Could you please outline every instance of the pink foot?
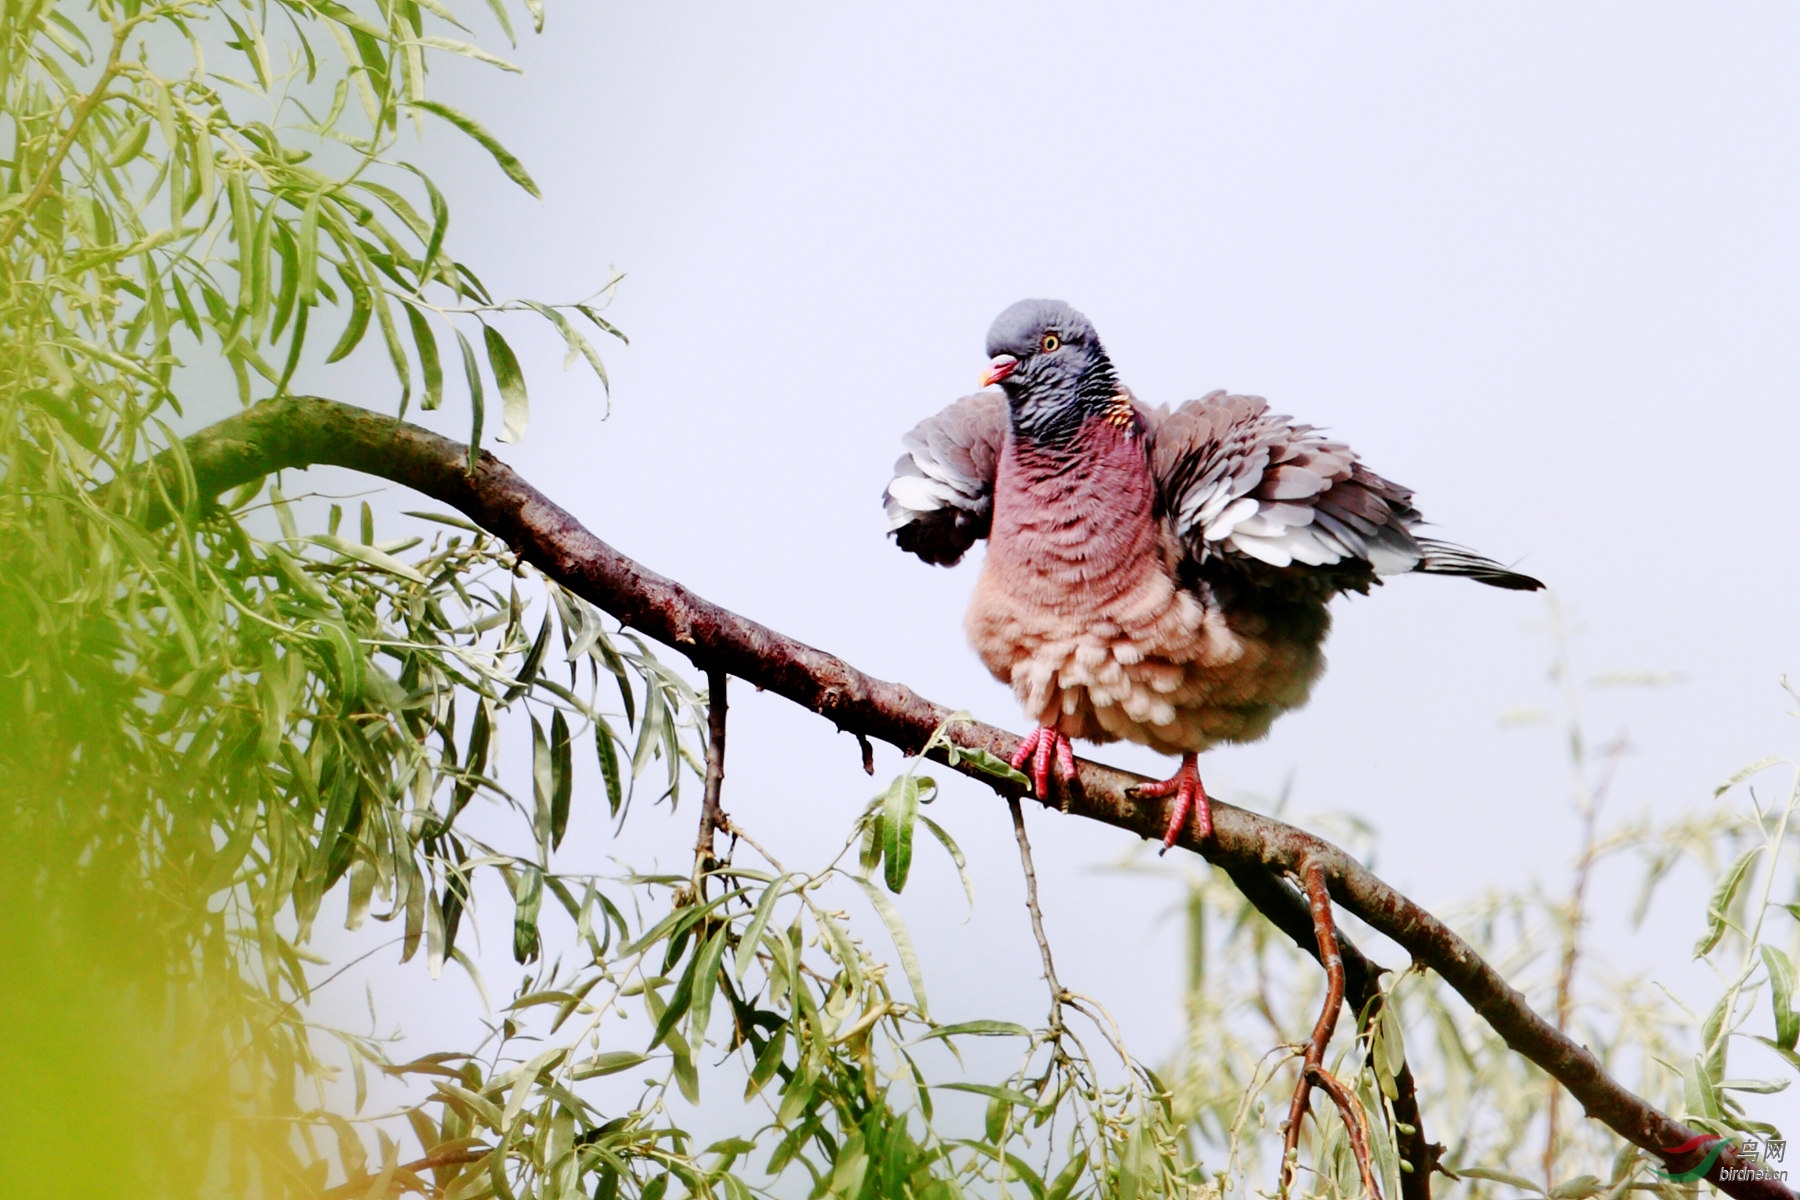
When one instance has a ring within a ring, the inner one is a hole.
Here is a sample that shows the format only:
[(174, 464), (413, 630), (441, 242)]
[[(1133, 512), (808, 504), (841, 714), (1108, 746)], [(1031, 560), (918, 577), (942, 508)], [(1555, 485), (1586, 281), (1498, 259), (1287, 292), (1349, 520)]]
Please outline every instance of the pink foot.
[(1058, 779), (1066, 783), (1074, 779), (1076, 771), (1072, 747), (1068, 737), (1051, 727), (1040, 727), (1021, 741), (1009, 764), (1016, 770), (1024, 771), (1027, 760), (1033, 764), (1030, 772), (1037, 797), (1048, 800), (1049, 795), (1048, 783), (1053, 759)]
[(1203, 839), (1211, 834), (1212, 824), (1209, 800), (1199, 777), (1196, 754), (1185, 754), (1175, 776), (1166, 781), (1138, 786), (1134, 791), (1135, 795), (1146, 798), (1175, 797), (1163, 841), (1161, 853), (1173, 846), (1190, 814), (1193, 818), (1196, 837)]

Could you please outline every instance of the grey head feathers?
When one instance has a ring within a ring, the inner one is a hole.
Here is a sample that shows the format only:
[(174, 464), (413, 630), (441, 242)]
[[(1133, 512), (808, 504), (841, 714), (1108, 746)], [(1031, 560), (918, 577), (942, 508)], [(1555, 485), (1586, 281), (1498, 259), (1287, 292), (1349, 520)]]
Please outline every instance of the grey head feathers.
[(1022, 359), (1038, 351), (1042, 334), (1051, 333), (1059, 335), (1065, 343), (1090, 343), (1097, 346), (1099, 341), (1097, 333), (1088, 318), (1065, 302), (1052, 299), (1025, 299), (1011, 305), (995, 318), (987, 334), (986, 348), (990, 357), (1006, 353)]
[(1017, 302), (998, 315), (987, 335), (987, 352), (994, 361), (989, 377), (1000, 383), (1008, 398), (1015, 433), (1039, 446), (1067, 445), (1087, 417), (1104, 411), (1118, 393), (1118, 377), (1091, 321), (1067, 303), (1048, 299), (1029, 299)]

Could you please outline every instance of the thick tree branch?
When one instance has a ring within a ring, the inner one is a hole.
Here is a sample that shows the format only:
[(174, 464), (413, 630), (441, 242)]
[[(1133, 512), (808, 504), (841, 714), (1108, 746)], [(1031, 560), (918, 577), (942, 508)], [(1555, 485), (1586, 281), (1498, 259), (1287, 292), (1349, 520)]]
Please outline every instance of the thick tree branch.
[[(699, 669), (733, 674), (830, 719), (843, 730), (916, 752), (951, 712), (901, 685), (869, 677), (840, 660), (709, 602), (617, 552), (498, 460), (484, 452), (471, 474), (465, 446), (422, 429), (341, 402), (290, 396), (261, 404), (186, 439), (179, 456), (165, 454), (155, 463), (162, 492), (194, 505), (275, 470), (332, 464), (398, 482), (451, 506), (508, 543), (526, 562), (621, 621), (686, 655)], [(1390, 887), (1336, 846), (1279, 821), (1214, 801), (1214, 833), (1202, 844), (1185, 831), (1180, 842), (1241, 882), (1254, 874), (1271, 879), (1316, 863), (1334, 900), (1441, 975), (1509, 1045), (1562, 1083), (1589, 1115), (1678, 1171), (1697, 1165), (1701, 1152), (1671, 1156), (1663, 1149), (1692, 1140), (1696, 1132), (1653, 1107), (1607, 1074), (1591, 1054), (1530, 1008), (1524, 998), (1444, 923)], [(1063, 811), (1159, 840), (1164, 813), (1125, 794), (1144, 778), (1084, 760)], [(1795, 1194), (1774, 1180), (1731, 1178), (1748, 1162), (1728, 1148), (1705, 1176), (1722, 1190), (1745, 1200), (1787, 1200)], [(971, 721), (953, 729), (955, 742), (1009, 759), (1019, 744), (1015, 734)], [(1009, 798), (1022, 792), (966, 764), (961, 768)], [(154, 525), (170, 516), (152, 501), (144, 520)]]

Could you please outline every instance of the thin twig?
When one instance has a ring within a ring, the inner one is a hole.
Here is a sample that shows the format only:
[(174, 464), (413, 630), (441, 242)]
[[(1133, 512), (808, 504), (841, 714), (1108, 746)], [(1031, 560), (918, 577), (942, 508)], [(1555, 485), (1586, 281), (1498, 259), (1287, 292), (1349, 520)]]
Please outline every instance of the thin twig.
[(1368, 1127), (1360, 1126), (1364, 1116), (1345, 1107), (1346, 1091), (1325, 1069), (1325, 1052), (1337, 1028), (1337, 1012), (1345, 1003), (1345, 960), (1337, 947), (1337, 924), (1332, 917), (1332, 895), (1325, 884), (1325, 869), (1309, 859), (1300, 868), (1300, 881), (1307, 890), (1307, 906), (1312, 912), (1312, 929), (1319, 940), (1319, 964), (1325, 967), (1325, 1005), (1319, 1009), (1319, 1020), (1312, 1025), (1312, 1037), (1307, 1044), (1307, 1060), (1300, 1070), (1300, 1081), (1294, 1084), (1294, 1103), (1287, 1108), (1287, 1121), (1282, 1139), (1282, 1178), (1279, 1195), (1287, 1196), (1287, 1187), (1294, 1182), (1294, 1160), (1300, 1148), (1300, 1124), (1306, 1116), (1313, 1085), (1331, 1079), (1326, 1091), (1343, 1114), (1359, 1171), (1363, 1171), (1363, 1185), (1373, 1200), (1382, 1200), (1368, 1157)]
[(1372, 1200), (1381, 1200), (1381, 1193), (1373, 1171), (1368, 1120), (1361, 1104), (1342, 1082), (1322, 1067), (1308, 1067), (1305, 1072), (1322, 1090), (1326, 1091), (1338, 1108), (1343, 1119), (1365, 1191)]
[(1284, 1043), (1267, 1050), (1257, 1062), (1247, 1086), (1243, 1091), (1227, 1134), (1229, 1152), (1225, 1174), (1230, 1178), (1239, 1175), (1242, 1149), (1248, 1139), (1243, 1136), (1244, 1128), (1250, 1115), (1256, 1111), (1260, 1117), (1259, 1107), (1263, 1090), (1272, 1082), (1275, 1074), (1296, 1051), (1292, 1045)]
[(1070, 995), (1060, 983), (1054, 966), (1052, 953), (1043, 922), (1031, 849), (1021, 806), (1017, 797), (1008, 797), (1014, 831), (1019, 848), (1025, 886), (1026, 902), (1035, 939), (1039, 948), (1044, 970), (1044, 977), (1051, 995), (1050, 1030), (1053, 1036), (1064, 1028), (1060, 1010)]
[[(523, 561), (627, 625), (685, 654), (702, 670), (722, 669), (819, 714), (838, 726), (916, 753), (953, 711), (717, 605), (621, 554), (489, 453), (479, 454), (472, 472), (466, 445), (352, 405), (311, 397), (287, 396), (262, 403), (186, 438), (182, 447), (97, 490), (97, 500), (112, 507), (137, 505), (139, 522), (154, 529), (175, 517), (168, 504), (194, 508), (233, 488), (281, 469), (330, 464), (389, 479), (446, 503), (509, 544)], [(1319, 866), (1334, 899), (1441, 976), (1511, 1047), (1565, 1085), (1590, 1116), (1655, 1156), (1671, 1171), (1691, 1169), (1705, 1155), (1668, 1149), (1694, 1140), (1697, 1131), (1654, 1107), (1613, 1078), (1593, 1055), (1547, 1021), (1451, 928), (1371, 873), (1341, 848), (1282, 822), (1215, 801), (1213, 834), (1202, 843), (1184, 830), (1180, 844), (1242, 879)], [(1127, 794), (1147, 779), (1080, 759), (1076, 786), (1067, 790), (1067, 813), (1160, 840), (1162, 814)], [(1778, 1180), (1748, 1177), (1748, 1161), (1733, 1146), (1720, 1152), (1703, 1177), (1739, 1200), (1794, 1200), (1794, 1193)], [(956, 747), (1011, 758), (1021, 739), (1005, 730), (968, 720), (950, 731)], [(1022, 789), (964, 759), (955, 768), (1004, 796), (1022, 796)], [(931, 756), (948, 764), (948, 752), (940, 747)]]
[[(1324, 965), (1308, 901), (1288, 880), (1237, 860), (1219, 864), (1238, 889), (1264, 916), (1299, 947)], [(1396, 1126), (1392, 1133), (1401, 1158), (1414, 1169), (1400, 1174), (1401, 1200), (1431, 1200), (1431, 1178), (1445, 1152), (1445, 1146), (1430, 1142), (1425, 1132), (1410, 1064), (1404, 1063), (1395, 1077), (1395, 1094), (1390, 1103)], [(1340, 927), (1335, 930), (1336, 947), (1345, 977), (1344, 997), (1352, 1013), (1378, 1020), (1379, 1006), (1393, 1001), (1380, 988), (1379, 978), (1388, 971), (1366, 957)], [(1279, 1032), (1279, 1026), (1264, 999), (1262, 1003), (1266, 1020)]]
[[(1586, 734), (1581, 715), (1580, 698), (1568, 636), (1568, 620), (1554, 592), (1549, 597), (1555, 655), (1555, 671), (1563, 690), (1576, 807), (1581, 820), (1580, 844), (1570, 895), (1564, 910), (1562, 952), (1557, 972), (1553, 1016), (1556, 1031), (1567, 1036), (1573, 1013), (1573, 997), (1586, 918), (1585, 902), (1588, 883), (1599, 857), (1598, 843), (1599, 817), (1617, 767), (1628, 743), (1622, 734), (1603, 750), (1599, 778), (1591, 783)], [(1542, 1164), (1546, 1192), (1557, 1186), (1557, 1168), (1561, 1147), (1560, 1109), (1563, 1089), (1551, 1079), (1546, 1112), (1546, 1133)]]
[(728, 675), (720, 668), (708, 669), (708, 734), (703, 801), (695, 847), (695, 859), (692, 884), (696, 897), (703, 898), (704, 876), (718, 864), (714, 855), (716, 830), (720, 827), (722, 816), (720, 805), (726, 748)]
[[(1554, 1002), (1554, 1023), (1558, 1032), (1567, 1036), (1573, 1014), (1574, 985), (1578, 970), (1582, 935), (1587, 919), (1585, 903), (1588, 884), (1600, 855), (1598, 840), (1598, 819), (1613, 770), (1627, 743), (1620, 737), (1608, 747), (1603, 778), (1592, 790), (1582, 812), (1581, 842), (1570, 895), (1564, 912), (1563, 951), (1559, 963)], [(1556, 1168), (1561, 1148), (1559, 1112), (1563, 1089), (1553, 1079), (1548, 1100), (1543, 1168), (1547, 1192), (1558, 1184)], [(1585, 779), (1586, 766), (1579, 758), (1575, 769)]]

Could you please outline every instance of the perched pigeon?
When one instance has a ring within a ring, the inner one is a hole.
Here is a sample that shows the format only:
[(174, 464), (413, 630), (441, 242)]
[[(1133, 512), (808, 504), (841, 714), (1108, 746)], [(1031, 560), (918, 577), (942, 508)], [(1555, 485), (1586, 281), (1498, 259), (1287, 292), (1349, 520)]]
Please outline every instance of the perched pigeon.
[(1012, 687), (1038, 728), (1021, 746), (1012, 765), (1030, 764), (1037, 795), (1047, 796), (1051, 763), (1065, 782), (1075, 773), (1070, 739), (1135, 741), (1183, 758), (1173, 779), (1139, 789), (1139, 796), (1174, 798), (1163, 846), (1172, 845), (1191, 813), (1201, 838), (1211, 831), (1210, 807), (1197, 770), (1197, 754), (1216, 743), (1260, 739), (1279, 714), (1304, 702), (1322, 669), (1329, 600), (1342, 591), (1366, 592), (1384, 575), (1411, 572), (1465, 576), (1504, 589), (1536, 590), (1543, 584), (1464, 549), (1423, 537), (1409, 490), (1369, 472), (1346, 446), (1269, 410), (1263, 398), (1215, 392), (1172, 410), (1146, 408), (1122, 385), (1090, 321), (1062, 301), (1025, 300), (1003, 311), (988, 332), (984, 391), (963, 398), (911, 430), (884, 497), (890, 530), (900, 547), (933, 564), (954, 565), (983, 536), (990, 544), (965, 622), (970, 641), (990, 671)]

